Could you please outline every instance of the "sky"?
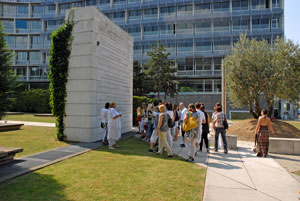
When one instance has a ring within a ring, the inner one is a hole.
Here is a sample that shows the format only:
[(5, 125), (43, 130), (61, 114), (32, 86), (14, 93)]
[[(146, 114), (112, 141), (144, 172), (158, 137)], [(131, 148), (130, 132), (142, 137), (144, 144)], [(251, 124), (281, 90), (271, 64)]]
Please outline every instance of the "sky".
[(284, 12), (285, 18), (284, 22), (285, 28), (285, 37), (288, 39), (292, 40), (296, 43), (299, 43), (300, 45), (300, 0), (285, 0), (285, 7)]

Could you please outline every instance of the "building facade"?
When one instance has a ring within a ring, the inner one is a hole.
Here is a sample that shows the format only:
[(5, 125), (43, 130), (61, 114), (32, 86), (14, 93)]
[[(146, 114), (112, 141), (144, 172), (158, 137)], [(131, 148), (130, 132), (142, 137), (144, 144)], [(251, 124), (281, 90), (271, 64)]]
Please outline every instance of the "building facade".
[(254, 37), (260, 39), (265, 39), (270, 42), (277, 37), (282, 37), (284, 33), (284, 0), (153, 0), (0, 0), (0, 18), (7, 34), (6, 38), (9, 48), (13, 50), (15, 54), (13, 64), (20, 81), (28, 82), (31, 87), (42, 86), (46, 87), (49, 85), (48, 78), (49, 69), (48, 64), (51, 32), (59, 27), (63, 23), (66, 10), (73, 7), (94, 6), (100, 9), (104, 14), (134, 37), (134, 60), (139, 61), (142, 65), (149, 60), (147, 53), (151, 50), (150, 46), (156, 44), (159, 39), (165, 47), (167, 51), (171, 53), (170, 59), (176, 59), (177, 76), (181, 79), (178, 88), (181, 94), (212, 94), (216, 95), (221, 93), (221, 62), (223, 57), (231, 51), (234, 42), (238, 40), (240, 33), (247, 33), (248, 37)]

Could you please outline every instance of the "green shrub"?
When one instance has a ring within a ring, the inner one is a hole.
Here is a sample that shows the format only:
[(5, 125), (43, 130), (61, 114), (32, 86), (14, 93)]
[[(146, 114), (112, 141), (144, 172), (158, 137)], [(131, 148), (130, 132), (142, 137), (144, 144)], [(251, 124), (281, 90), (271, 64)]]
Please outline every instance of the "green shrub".
[(158, 99), (154, 99), (142, 96), (133, 96), (133, 125), (136, 125), (134, 126), (138, 125), (138, 124), (137, 120), (136, 122), (137, 114), (136, 110), (137, 108), (142, 106), (142, 102), (145, 102), (147, 104), (151, 103), (155, 100), (156, 100)]
[(38, 113), (51, 113), (51, 109), (49, 103), (50, 97), (50, 93), (49, 89), (31, 89), (33, 90), (28, 90), (21, 92), (20, 92), (14, 96), (14, 100), (12, 106), (11, 111), (19, 112)]

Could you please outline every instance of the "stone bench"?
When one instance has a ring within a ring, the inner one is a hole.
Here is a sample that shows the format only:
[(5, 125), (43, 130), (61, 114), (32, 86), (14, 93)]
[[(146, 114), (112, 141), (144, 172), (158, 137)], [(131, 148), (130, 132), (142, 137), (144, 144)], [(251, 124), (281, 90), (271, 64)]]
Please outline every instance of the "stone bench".
[[(237, 149), (237, 136), (233, 135), (228, 135), (226, 134), (227, 143), (228, 147), (228, 149)], [(210, 146), (214, 146), (215, 140), (215, 135), (216, 134), (212, 133), (210, 135)], [(220, 134), (219, 137), (220, 138), (222, 138)]]
[(0, 132), (5, 131), (19, 130), (24, 124), (17, 124), (3, 123), (5, 124), (0, 124)]
[(34, 114), (34, 116), (39, 117), (54, 117), (54, 114), (53, 116), (50, 112), (49, 114)]
[(24, 152), (23, 151), (23, 149), (21, 148), (4, 147), (0, 147), (0, 165), (8, 162), (12, 161), (16, 153)]
[(300, 138), (269, 138), (269, 151), (270, 153), (281, 154), (300, 155)]

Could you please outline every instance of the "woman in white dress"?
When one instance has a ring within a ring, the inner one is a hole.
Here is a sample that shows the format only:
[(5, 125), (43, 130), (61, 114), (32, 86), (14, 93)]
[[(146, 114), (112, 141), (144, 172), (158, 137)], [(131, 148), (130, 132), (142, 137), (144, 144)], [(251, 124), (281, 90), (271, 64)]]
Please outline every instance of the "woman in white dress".
[(110, 108), (108, 112), (108, 134), (107, 138), (109, 143), (109, 149), (115, 149), (116, 147), (116, 141), (118, 141), (121, 137), (121, 121), (120, 116), (121, 118), (122, 114), (118, 113), (115, 108), (116, 108), (116, 104), (115, 102), (111, 102), (110, 104)]

